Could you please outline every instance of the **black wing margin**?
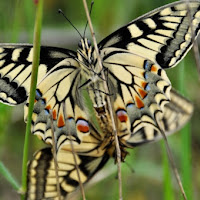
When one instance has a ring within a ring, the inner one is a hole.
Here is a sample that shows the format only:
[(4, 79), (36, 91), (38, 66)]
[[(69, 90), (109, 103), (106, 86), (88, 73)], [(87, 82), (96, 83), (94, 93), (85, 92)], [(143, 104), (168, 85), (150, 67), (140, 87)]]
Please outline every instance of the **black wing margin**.
[[(32, 45), (26, 44), (0, 44), (0, 102), (11, 105), (16, 105), (24, 102), (27, 100), (30, 86), (30, 81), (32, 66), (33, 53), (33, 49)], [(69, 57), (73, 58), (76, 56), (75, 52), (66, 49), (50, 47), (41, 47), (40, 58), (40, 63), (38, 75), (38, 84), (45, 75), (51, 69), (58, 63), (64, 59)]]
[[(98, 45), (100, 50), (104, 48), (111, 47), (125, 49), (137, 55), (142, 56), (158, 64), (163, 68), (169, 68), (175, 66), (185, 55), (189, 51), (192, 46), (192, 33), (194, 33), (194, 38), (196, 38), (199, 32), (200, 24), (200, 2), (195, 0), (190, 1), (178, 1), (174, 3), (161, 7), (150, 12), (130, 22), (130, 23), (114, 32), (103, 40)], [(190, 30), (192, 25), (192, 31)]]

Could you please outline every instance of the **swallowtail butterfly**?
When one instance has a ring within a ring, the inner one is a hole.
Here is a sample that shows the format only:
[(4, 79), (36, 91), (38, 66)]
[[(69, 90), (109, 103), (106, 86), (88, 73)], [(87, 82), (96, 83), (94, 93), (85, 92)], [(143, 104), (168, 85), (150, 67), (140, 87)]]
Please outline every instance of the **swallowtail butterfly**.
[[(171, 134), (184, 125), (190, 118), (193, 108), (190, 102), (173, 90), (164, 69), (172, 68), (182, 59), (192, 46), (192, 33), (195, 39), (199, 33), (200, 13), (200, 1), (191, 0), (187, 6), (186, 1), (180, 1), (159, 8), (140, 17), (119, 29), (101, 41), (98, 46), (104, 70), (107, 76), (105, 81), (101, 76), (101, 71), (98, 66), (96, 54), (88, 38), (81, 38), (77, 52), (61, 48), (47, 47), (41, 47), (40, 61), (34, 111), (32, 118), (32, 132), (47, 143), (52, 144), (51, 122), (50, 113), (52, 114), (57, 155), (59, 181), (62, 197), (75, 190), (78, 185), (78, 180), (70, 143), (73, 143), (74, 151), (80, 172), (82, 184), (88, 181), (98, 170), (102, 168), (110, 157), (115, 157), (115, 146), (109, 112), (107, 107), (106, 96), (102, 82), (107, 81), (116, 122), (120, 146), (122, 153), (122, 161), (126, 156), (126, 148), (132, 148), (141, 144), (161, 139), (160, 127), (165, 130), (165, 134)], [(4, 104), (14, 105), (25, 103), (25, 120), (27, 113), (30, 80), (33, 55), (33, 49), (31, 45), (23, 44), (0, 44), (0, 99)], [(26, 198), (30, 200), (49, 199), (57, 199), (55, 171), (51, 149), (47, 148), (36, 153), (33, 160), (29, 163), (28, 178)], [(85, 89), (93, 105), (94, 115), (90, 112), (86, 104), (83, 93)], [(95, 125), (93, 118), (98, 119)]]

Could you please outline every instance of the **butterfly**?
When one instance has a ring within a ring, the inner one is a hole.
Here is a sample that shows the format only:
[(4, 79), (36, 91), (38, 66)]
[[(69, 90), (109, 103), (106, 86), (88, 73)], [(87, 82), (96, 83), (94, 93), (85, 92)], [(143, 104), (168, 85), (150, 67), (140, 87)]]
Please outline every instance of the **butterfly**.
[[(91, 130), (90, 138), (82, 141), (80, 145), (74, 145), (74, 153), (76, 157), (76, 161), (78, 166), (80, 178), (82, 183), (85, 183), (91, 179), (107, 162), (111, 157), (116, 156), (113, 154), (113, 150), (115, 147), (112, 136), (106, 140), (94, 127), (90, 126)], [(28, 167), (28, 179), (27, 186), (28, 190), (26, 194), (27, 199), (58, 199), (59, 194), (57, 190), (57, 185), (55, 169), (55, 165), (53, 155), (51, 147), (47, 147), (36, 152), (34, 156), (34, 159), (29, 162)], [(192, 103), (179, 94), (173, 89), (171, 91), (171, 101), (165, 105), (163, 115), (160, 121), (164, 124), (165, 130), (165, 134), (168, 135), (173, 133), (180, 129), (190, 118), (193, 110), (193, 106)], [(79, 187), (79, 179), (77, 173), (76, 164), (73, 157), (73, 153), (70, 145), (63, 145), (60, 149), (57, 154), (58, 173), (61, 199), (64, 199), (67, 195), (75, 190)], [(153, 137), (151, 134), (151, 129), (149, 130), (147, 126), (146, 129), (143, 130), (147, 137)], [(154, 137), (154, 141), (162, 138), (162, 136)]]
[[(106, 79), (101, 76), (102, 70), (98, 66), (96, 54), (88, 38), (81, 38), (77, 52), (61, 48), (47, 47), (41, 47), (39, 71), (34, 109), (32, 119), (32, 132), (45, 142), (52, 144), (52, 135), (51, 124), (53, 123), (57, 157), (58, 161), (61, 193), (63, 197), (78, 186), (78, 182), (72, 154), (76, 156), (81, 175), (81, 182), (85, 183), (103, 166), (110, 157), (116, 157), (116, 152), (110, 113), (107, 107), (106, 95), (110, 96), (117, 128), (117, 133), (122, 153), (122, 161), (127, 155), (126, 148), (131, 148), (145, 143), (154, 141), (161, 138), (161, 129), (167, 134), (175, 132), (190, 118), (193, 109), (192, 104), (171, 89), (171, 84), (164, 69), (172, 68), (182, 59), (192, 46), (192, 34), (196, 38), (199, 32), (200, 15), (200, 1), (190, 1), (187, 7), (186, 1), (180, 1), (162, 7), (148, 13), (134, 20), (105, 38), (98, 45), (100, 55)], [(0, 44), (0, 51), (0, 99), (4, 104), (15, 105), (25, 102), (25, 120), (27, 115), (28, 102), (33, 50), (32, 45), (22, 44)], [(55, 189), (55, 175), (52, 157), (51, 149), (46, 149), (38, 152), (29, 165), (27, 199), (57, 198), (57, 193)], [(109, 95), (105, 92), (103, 84), (106, 81), (109, 89)], [(87, 106), (86, 97), (90, 99), (92, 110)], [(71, 143), (73, 144), (74, 152), (72, 152)]]

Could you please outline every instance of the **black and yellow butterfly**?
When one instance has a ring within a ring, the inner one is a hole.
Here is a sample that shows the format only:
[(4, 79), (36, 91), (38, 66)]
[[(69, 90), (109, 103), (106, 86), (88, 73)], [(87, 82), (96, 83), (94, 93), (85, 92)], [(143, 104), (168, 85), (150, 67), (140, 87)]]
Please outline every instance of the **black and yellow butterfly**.
[[(52, 112), (57, 155), (59, 180), (62, 197), (76, 189), (79, 183), (73, 157), (75, 155), (79, 169), (82, 183), (88, 181), (107, 161), (111, 157), (115, 157), (115, 145), (109, 111), (107, 107), (106, 94), (102, 82), (107, 81), (114, 112), (120, 146), (122, 153), (122, 161), (126, 156), (126, 148), (132, 148), (138, 145), (156, 140), (161, 138), (161, 128), (167, 134), (173, 133), (182, 126), (190, 117), (193, 109), (192, 104), (171, 89), (171, 84), (164, 69), (170, 68), (176, 65), (191, 48), (194, 34), (194, 39), (198, 35), (200, 20), (200, 2), (192, 0), (188, 3), (181, 1), (162, 7), (138, 18), (113, 33), (100, 42), (98, 46), (104, 70), (106, 74), (106, 81), (102, 78), (95, 51), (90, 42), (87, 38), (82, 38), (79, 44), (79, 48), (76, 53), (66, 49), (47, 47), (41, 47), (40, 62), (36, 95), (32, 120), (32, 132), (47, 143), (52, 144), (52, 136), (50, 116)], [(2, 102), (11, 105), (26, 103), (25, 110), (25, 119), (27, 114), (27, 110), (32, 61), (33, 48), (29, 45), (13, 44), (0, 44), (0, 98)], [(57, 199), (55, 171), (51, 149), (43, 149), (36, 154), (33, 161), (29, 162), (27, 199)], [(88, 108), (84, 93), (85, 89), (93, 105), (94, 110), (92, 115)], [(98, 123), (94, 123), (93, 118), (96, 118)], [(71, 144), (73, 144), (74, 152), (72, 152)]]

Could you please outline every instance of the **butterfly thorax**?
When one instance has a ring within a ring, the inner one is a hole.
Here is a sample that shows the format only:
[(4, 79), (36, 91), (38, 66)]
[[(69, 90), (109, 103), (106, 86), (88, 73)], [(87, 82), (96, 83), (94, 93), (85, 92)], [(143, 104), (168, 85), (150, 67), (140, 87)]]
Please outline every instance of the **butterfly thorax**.
[(86, 87), (89, 93), (89, 95), (92, 101), (95, 108), (101, 108), (105, 106), (105, 94), (101, 91), (104, 91), (103, 82), (102, 78), (101, 77), (101, 71), (97, 63), (97, 60), (93, 49), (91, 45), (91, 42), (86, 38), (84, 38), (80, 40), (79, 45), (78, 43), (79, 48), (77, 51), (78, 61), (81, 68), (82, 77), (84, 77), (83, 83), (81, 83), (81, 87)]

